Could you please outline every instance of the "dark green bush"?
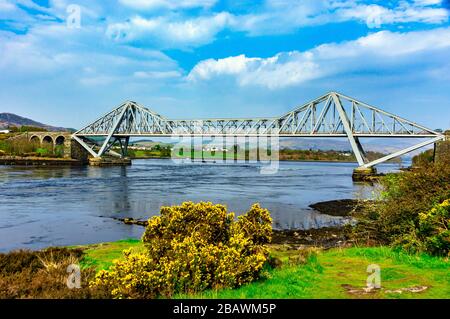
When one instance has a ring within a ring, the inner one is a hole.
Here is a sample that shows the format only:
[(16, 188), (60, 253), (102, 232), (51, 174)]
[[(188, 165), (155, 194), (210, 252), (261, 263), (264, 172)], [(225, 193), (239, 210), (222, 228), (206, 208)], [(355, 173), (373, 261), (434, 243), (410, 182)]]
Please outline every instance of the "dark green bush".
[(450, 166), (448, 162), (442, 161), (438, 163), (428, 163), (417, 169), (399, 174), (390, 174), (381, 180), (383, 188), (380, 200), (370, 206), (363, 212), (356, 216), (359, 221), (355, 229), (356, 238), (369, 243), (387, 244), (402, 247), (412, 251), (424, 251), (435, 254), (442, 254), (445, 250), (431, 248), (431, 233), (427, 234), (425, 225), (421, 219), (422, 214), (428, 214), (434, 208), (450, 198)]

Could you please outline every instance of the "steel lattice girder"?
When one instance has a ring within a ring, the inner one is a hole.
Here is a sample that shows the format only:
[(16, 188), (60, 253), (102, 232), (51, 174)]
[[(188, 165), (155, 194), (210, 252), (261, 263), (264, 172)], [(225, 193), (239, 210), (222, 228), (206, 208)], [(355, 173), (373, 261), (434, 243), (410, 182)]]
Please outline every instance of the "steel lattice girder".
[[(275, 135), (281, 137), (347, 137), (360, 165), (368, 167), (376, 164), (366, 162), (359, 138), (366, 137), (428, 137), (432, 139), (427, 143), (420, 143), (418, 148), (445, 138), (443, 135), (423, 126), (339, 93), (331, 92), (307, 103), (280, 117), (266, 118), (179, 120), (167, 119), (133, 101), (127, 101), (89, 125), (74, 133), (73, 137), (94, 156), (101, 156), (116, 139), (128, 137), (157, 136), (225, 136), (248, 136)], [(101, 146), (92, 143), (93, 137), (107, 137)], [(401, 151), (394, 154), (398, 156), (405, 154)], [(417, 148), (408, 148), (408, 152)], [(94, 150), (100, 146), (99, 152)]]

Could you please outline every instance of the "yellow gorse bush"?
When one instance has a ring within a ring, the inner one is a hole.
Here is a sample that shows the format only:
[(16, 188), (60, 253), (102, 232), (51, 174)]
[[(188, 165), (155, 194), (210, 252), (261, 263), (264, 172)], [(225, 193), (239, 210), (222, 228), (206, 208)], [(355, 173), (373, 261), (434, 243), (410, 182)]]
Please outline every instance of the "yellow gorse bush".
[(92, 285), (104, 288), (110, 291), (112, 296), (118, 298), (148, 298), (169, 297), (176, 293), (192, 293), (212, 288), (236, 287), (257, 279), (268, 257), (268, 251), (265, 245), (271, 241), (272, 233), (272, 220), (268, 210), (261, 208), (259, 204), (254, 204), (248, 212), (236, 220), (233, 213), (227, 213), (226, 206), (203, 202), (198, 203), (186, 202), (179, 206), (161, 207), (160, 216), (151, 218), (142, 238), (146, 248), (145, 253), (134, 254), (129, 251), (124, 251), (124, 259), (116, 261), (109, 271), (100, 271)]
[(418, 232), (424, 243), (425, 248), (424, 250), (433, 254), (450, 256), (450, 198), (435, 206), (430, 210), (425, 213), (419, 213), (419, 227)]

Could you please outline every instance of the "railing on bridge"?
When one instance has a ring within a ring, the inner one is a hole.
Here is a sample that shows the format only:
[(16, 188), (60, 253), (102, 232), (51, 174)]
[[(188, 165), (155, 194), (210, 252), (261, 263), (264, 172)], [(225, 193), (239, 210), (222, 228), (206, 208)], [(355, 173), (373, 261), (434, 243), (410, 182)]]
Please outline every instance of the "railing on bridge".
[[(217, 136), (232, 137), (246, 136), (313, 137), (347, 137), (361, 167), (370, 167), (437, 141), (445, 138), (442, 134), (410, 121), (339, 93), (330, 92), (297, 108), (290, 112), (279, 117), (265, 118), (217, 119), (175, 120), (166, 118), (150, 110), (135, 102), (127, 101), (107, 114), (75, 133), (73, 137), (95, 157), (100, 157), (106, 152), (111, 152), (111, 146), (118, 142), (122, 150), (120, 155), (125, 155), (130, 137), (156, 136)], [(368, 137), (430, 138), (426, 141), (371, 162), (367, 161), (359, 139)], [(100, 145), (94, 139), (99, 137), (106, 138)]]

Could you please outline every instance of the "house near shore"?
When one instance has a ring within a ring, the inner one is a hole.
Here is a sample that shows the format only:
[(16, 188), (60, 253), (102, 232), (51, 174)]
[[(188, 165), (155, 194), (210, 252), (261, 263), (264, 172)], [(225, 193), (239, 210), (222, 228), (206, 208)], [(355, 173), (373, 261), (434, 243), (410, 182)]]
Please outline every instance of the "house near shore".
[(6, 134), (10, 133), (10, 130), (6, 128), (0, 127), (0, 134)]

